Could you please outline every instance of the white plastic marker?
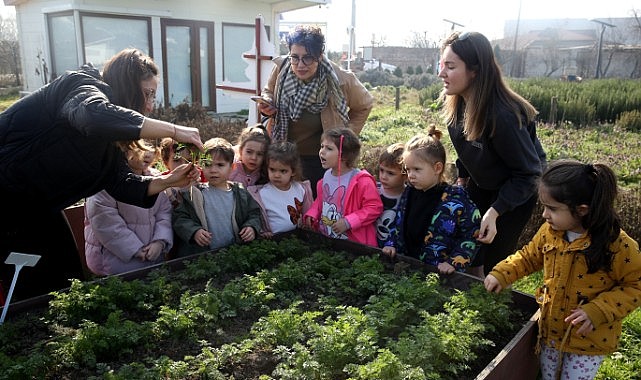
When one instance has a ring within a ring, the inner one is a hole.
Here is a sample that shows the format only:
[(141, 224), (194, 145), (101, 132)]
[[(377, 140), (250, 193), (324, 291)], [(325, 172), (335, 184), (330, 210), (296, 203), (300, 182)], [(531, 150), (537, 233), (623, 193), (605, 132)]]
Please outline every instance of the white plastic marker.
[(11, 252), (5, 261), (5, 264), (11, 264), (15, 265), (15, 271), (14, 275), (3, 309), (2, 314), (0, 318), (0, 324), (3, 324), (10, 304), (11, 299), (17, 280), (20, 270), (25, 266), (31, 267), (35, 266), (41, 257), (40, 255), (35, 255)]

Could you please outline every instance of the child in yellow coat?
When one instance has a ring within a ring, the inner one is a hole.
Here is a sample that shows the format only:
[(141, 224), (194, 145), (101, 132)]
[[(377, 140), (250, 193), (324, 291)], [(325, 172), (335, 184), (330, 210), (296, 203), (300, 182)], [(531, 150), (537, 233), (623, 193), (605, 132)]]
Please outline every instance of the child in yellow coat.
[(641, 301), (641, 255), (638, 244), (621, 229), (620, 220), (614, 208), (617, 191), (616, 177), (610, 168), (601, 164), (584, 164), (571, 160), (562, 160), (552, 163), (542, 176), (539, 186), (539, 198), (544, 208), (543, 215), (545, 222), (529, 244), (496, 265), (483, 281), (487, 290), (498, 292), (518, 279), (543, 269), (544, 283), (536, 295), (541, 308), (539, 335), (540, 362), (543, 379), (593, 379), (605, 355), (615, 351), (621, 334), (622, 320), (639, 306)]

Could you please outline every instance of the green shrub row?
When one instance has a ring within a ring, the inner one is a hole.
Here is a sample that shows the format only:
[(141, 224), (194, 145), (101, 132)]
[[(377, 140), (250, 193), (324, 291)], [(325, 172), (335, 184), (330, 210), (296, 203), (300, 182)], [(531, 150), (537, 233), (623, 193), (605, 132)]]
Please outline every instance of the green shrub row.
[[(565, 82), (548, 78), (534, 78), (523, 80), (508, 79), (510, 87), (533, 104), (539, 112), (539, 119), (544, 122), (553, 121), (557, 123), (570, 123), (578, 126), (582, 126), (606, 123), (611, 124), (616, 122), (618, 126), (626, 130), (633, 131), (641, 131), (641, 87), (638, 80), (612, 79), (589, 80), (581, 82)], [(443, 85), (439, 82), (424, 88), (419, 95), (421, 104), (426, 108), (438, 98)], [(552, 115), (552, 100), (556, 99), (556, 112)]]

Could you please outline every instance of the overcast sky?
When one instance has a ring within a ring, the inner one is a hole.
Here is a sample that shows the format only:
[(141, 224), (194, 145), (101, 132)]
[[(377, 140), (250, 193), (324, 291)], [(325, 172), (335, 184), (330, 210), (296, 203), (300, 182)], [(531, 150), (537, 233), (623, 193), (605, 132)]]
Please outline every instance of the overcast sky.
[[(389, 46), (407, 46), (415, 34), (426, 36), (432, 41), (438, 41), (450, 32), (451, 24), (443, 20), (446, 19), (464, 25), (462, 29), (479, 31), (491, 39), (502, 38), (505, 20), (516, 20), (519, 16), (519, 7), (521, 19), (561, 18), (596, 18), (605, 20), (618, 17), (631, 17), (633, 8), (641, 14), (641, 1), (623, 0), (458, 0), (451, 1), (417, 0), (355, 0), (355, 34), (357, 46), (369, 46), (373, 40), (384, 43)], [(313, 7), (284, 14), (283, 21), (294, 22), (327, 22), (327, 50), (340, 51), (349, 43), (348, 32), (352, 17), (352, 0), (331, 0), (331, 4)], [(15, 14), (14, 7), (0, 6), (0, 13), (4, 16)]]
[[(502, 38), (505, 20), (516, 20), (519, 16), (519, 4), (521, 19), (560, 18), (596, 18), (605, 20), (618, 17), (631, 17), (632, 8), (641, 11), (641, 1), (621, 0), (461, 0), (448, 1), (417, 0), (355, 0), (356, 8), (355, 37), (357, 46), (370, 46), (372, 39), (377, 41), (384, 40), (387, 46), (406, 46), (416, 32), (436, 42), (449, 33), (452, 24), (442, 20), (447, 19), (466, 26), (462, 29), (479, 31), (491, 39)], [(348, 30), (351, 23), (352, 0), (332, 0), (329, 6), (317, 6), (284, 14), (284, 21), (299, 22), (327, 22), (327, 50), (337, 51), (349, 43)]]

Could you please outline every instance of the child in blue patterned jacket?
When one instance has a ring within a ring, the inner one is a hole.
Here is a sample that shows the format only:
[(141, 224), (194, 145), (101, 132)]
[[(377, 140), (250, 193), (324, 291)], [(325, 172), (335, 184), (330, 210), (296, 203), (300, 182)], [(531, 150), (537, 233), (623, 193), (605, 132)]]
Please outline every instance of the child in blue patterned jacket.
[(476, 240), (479, 232), (480, 214), (477, 208), (462, 187), (448, 185), (444, 179), (444, 171), (446, 160), (445, 148), (440, 141), (441, 132), (433, 126), (428, 135), (416, 135), (405, 144), (403, 156), (403, 164), (406, 171), (409, 184), (402, 195), (397, 212), (396, 222), (382, 251), (393, 257), (398, 253), (419, 259), (438, 268), (439, 273), (449, 274), (455, 271), (464, 271), (480, 247)]

